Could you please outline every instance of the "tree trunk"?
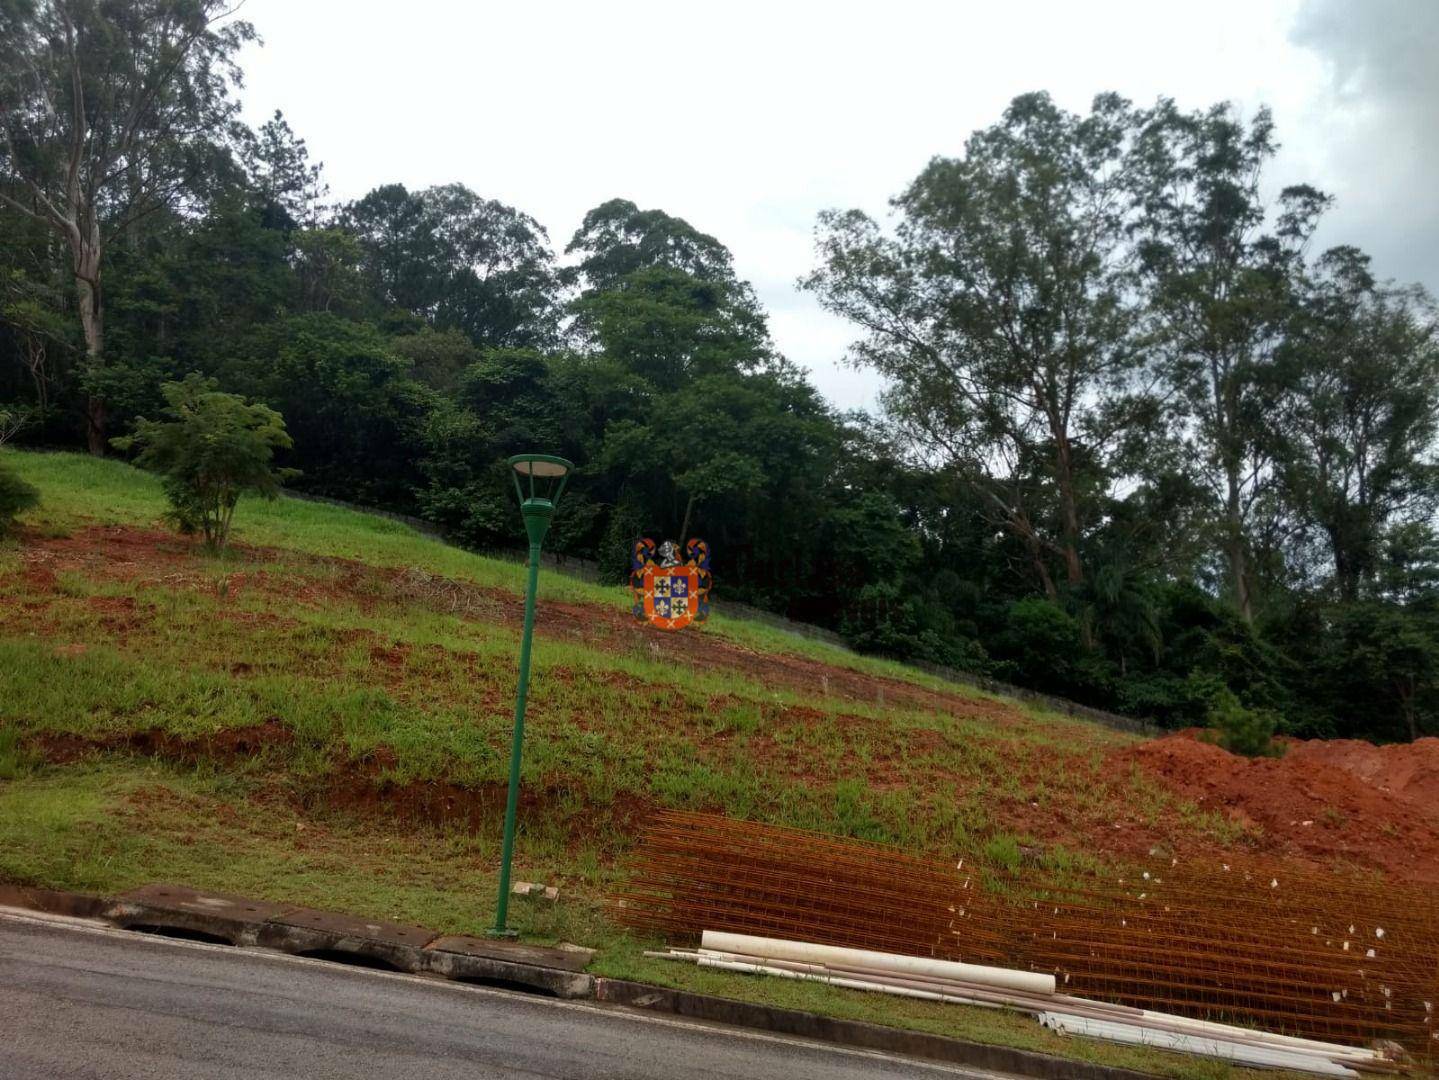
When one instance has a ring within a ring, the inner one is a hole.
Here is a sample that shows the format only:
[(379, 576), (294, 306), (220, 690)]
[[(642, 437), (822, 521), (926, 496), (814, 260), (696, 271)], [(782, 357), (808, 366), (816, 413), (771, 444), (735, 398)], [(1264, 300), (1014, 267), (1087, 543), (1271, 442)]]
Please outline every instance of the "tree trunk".
[(1330, 529), (1330, 535), (1332, 554), (1335, 570), (1335, 578), (1341, 600), (1346, 603), (1353, 603), (1358, 597), (1359, 572), (1356, 561), (1351, 555), (1343, 539), (1338, 534), (1338, 529)]
[(1396, 690), (1401, 705), (1401, 709), (1407, 725), (1411, 742), (1417, 741), (1420, 737), (1418, 725), (1417, 711), (1414, 706), (1413, 702), (1415, 690), (1412, 684), (1397, 683)]
[(1235, 604), (1238, 611), (1246, 623), (1253, 623), (1253, 599), (1251, 593), (1240, 498), (1240, 484), (1236, 466), (1226, 468), (1227, 486), (1225, 556), (1228, 563)]
[(36, 414), (42, 423), (49, 415), (47, 357), (47, 349), (43, 339), (36, 333), (28, 333), (26, 337), (26, 364), (31, 376), (36, 398)]
[(1062, 529), (1064, 533), (1063, 558), (1065, 564), (1067, 581), (1070, 587), (1078, 586), (1084, 581), (1078, 547), (1080, 530), (1076, 494), (1074, 488), (1070, 447), (1066, 434), (1060, 432), (1057, 439), (1058, 461), (1058, 482), (1061, 506)]
[(1242, 535), (1237, 535), (1232, 532), (1226, 542), (1226, 552), (1236, 608), (1246, 623), (1253, 623), (1253, 602), (1249, 582), (1249, 573)]
[(1045, 561), (1043, 548), (1037, 536), (1031, 532), (1026, 534), (1025, 539), (1035, 571), (1040, 581), (1047, 599), (1054, 601), (1058, 599), (1058, 591), (1052, 576)]
[[(103, 309), (100, 285), (100, 249), (96, 246), (83, 246), (74, 256), (75, 274), (79, 312), (85, 344), (88, 369), (92, 374), (103, 364)], [(106, 449), (106, 433), (107, 413), (106, 404), (101, 396), (91, 393), (86, 404), (87, 446), (92, 455), (103, 456)]]

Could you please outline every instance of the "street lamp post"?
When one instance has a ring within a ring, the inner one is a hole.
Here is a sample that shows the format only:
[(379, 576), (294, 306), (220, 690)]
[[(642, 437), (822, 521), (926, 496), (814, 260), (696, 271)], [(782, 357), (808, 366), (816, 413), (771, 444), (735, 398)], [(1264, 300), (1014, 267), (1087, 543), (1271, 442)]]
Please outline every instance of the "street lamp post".
[[(492, 936), (513, 937), (517, 932), (507, 927), (507, 911), (519, 787), (524, 726), (541, 547), (555, 509), (573, 466), (569, 461), (552, 455), (527, 454), (511, 457), (508, 462), (514, 469), (513, 477), (529, 541), (528, 575), (521, 646), (500, 873), (495, 924), (489, 932)], [(521, 482), (521, 477), (528, 479), (527, 491)]]

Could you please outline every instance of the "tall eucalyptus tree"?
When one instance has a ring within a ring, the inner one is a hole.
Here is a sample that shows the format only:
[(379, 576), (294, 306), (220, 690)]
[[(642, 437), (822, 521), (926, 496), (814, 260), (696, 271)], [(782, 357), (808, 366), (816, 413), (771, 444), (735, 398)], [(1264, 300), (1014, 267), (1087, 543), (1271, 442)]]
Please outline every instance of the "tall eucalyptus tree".
[(229, 91), (240, 80), (234, 54), (255, 34), (249, 23), (235, 18), (228, 0), (7, 0), (0, 4), (0, 209), (38, 219), (62, 238), (68, 252), (87, 359), (87, 441), (92, 454), (105, 452), (106, 429), (103, 268), (111, 240), (146, 216), (174, 206), (214, 174), (218, 144), (228, 137), (239, 106)]

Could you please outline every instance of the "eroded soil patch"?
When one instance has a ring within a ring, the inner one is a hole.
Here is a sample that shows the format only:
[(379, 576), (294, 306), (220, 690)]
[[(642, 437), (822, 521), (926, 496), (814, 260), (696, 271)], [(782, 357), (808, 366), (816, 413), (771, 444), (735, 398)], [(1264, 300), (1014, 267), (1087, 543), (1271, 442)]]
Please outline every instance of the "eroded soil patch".
[(1110, 757), (1111, 768), (1122, 769), (1134, 764), (1201, 808), (1222, 811), (1236, 821), (1258, 825), (1266, 852), (1328, 860), (1337, 859), (1383, 870), (1411, 881), (1439, 881), (1439, 812), (1432, 794), (1439, 771), (1439, 739), (1424, 739), (1414, 744), (1381, 748), (1353, 742), (1289, 741), (1283, 757), (1248, 759), (1201, 740), (1193, 730), (1136, 745)]
[(155, 728), (106, 736), (82, 735), (70, 733), (41, 733), (27, 740), (26, 747), (50, 764), (68, 764), (95, 753), (126, 752), (192, 765), (203, 760), (226, 763), (253, 758), (271, 749), (289, 747), (294, 741), (293, 731), (276, 718), (254, 725), (230, 728), (197, 736), (181, 735)]

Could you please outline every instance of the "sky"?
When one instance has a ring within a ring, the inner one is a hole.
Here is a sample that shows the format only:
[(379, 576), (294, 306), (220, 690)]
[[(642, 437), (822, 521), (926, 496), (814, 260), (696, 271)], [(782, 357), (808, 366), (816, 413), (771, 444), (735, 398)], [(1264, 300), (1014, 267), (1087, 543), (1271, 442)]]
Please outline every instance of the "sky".
[(245, 115), (256, 126), (279, 108), (324, 167), (332, 199), (348, 201), (385, 182), (415, 188), (456, 181), (533, 215), (561, 252), (588, 209), (616, 196), (681, 217), (724, 242), (767, 308), (775, 342), (838, 408), (874, 408), (882, 383), (843, 361), (855, 331), (794, 286), (814, 265), (812, 228), (821, 209), (857, 207), (877, 217), (932, 156), (959, 156), (968, 133), (996, 121), (1010, 98), (1047, 89), (1063, 107), (1083, 112), (1096, 93), (1114, 90), (1143, 105), (1165, 95), (1190, 109), (1230, 100), (1248, 116), (1261, 105), (1272, 107), (1282, 148), (1269, 174), (1274, 185), (1311, 182), (1337, 199), (1315, 240), (1317, 248), (1352, 242), (1373, 255), (1378, 276), (1439, 286), (1439, 0), (1214, 0), (1189, 4), (1136, 0), (982, 0), (675, 3), (532, 0), (521, 2), (248, 0), (242, 10), (264, 41), (243, 53)]

